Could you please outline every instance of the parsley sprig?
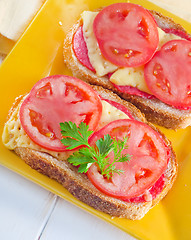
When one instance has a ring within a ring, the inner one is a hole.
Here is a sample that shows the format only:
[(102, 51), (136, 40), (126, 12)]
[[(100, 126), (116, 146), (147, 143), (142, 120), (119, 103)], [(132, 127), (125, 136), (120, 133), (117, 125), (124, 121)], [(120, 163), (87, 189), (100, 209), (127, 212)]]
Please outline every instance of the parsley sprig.
[[(117, 169), (115, 163), (120, 162), (126, 162), (130, 160), (130, 154), (122, 154), (123, 149), (127, 148), (127, 143), (128, 137), (126, 137), (122, 140), (112, 139), (108, 134), (103, 137), (99, 139), (95, 142), (95, 146), (90, 146), (88, 140), (93, 131), (87, 130), (90, 128), (85, 123), (81, 122), (77, 128), (76, 124), (70, 121), (68, 122), (60, 123), (61, 133), (64, 138), (60, 140), (66, 147), (67, 149), (72, 150), (78, 147), (82, 147), (69, 156), (68, 161), (75, 166), (79, 166), (78, 171), (85, 174), (93, 163), (97, 163), (99, 170), (102, 175), (108, 179), (112, 177), (114, 173), (118, 174), (123, 173), (123, 170)], [(109, 160), (108, 154), (113, 151), (114, 158), (111, 164)]]

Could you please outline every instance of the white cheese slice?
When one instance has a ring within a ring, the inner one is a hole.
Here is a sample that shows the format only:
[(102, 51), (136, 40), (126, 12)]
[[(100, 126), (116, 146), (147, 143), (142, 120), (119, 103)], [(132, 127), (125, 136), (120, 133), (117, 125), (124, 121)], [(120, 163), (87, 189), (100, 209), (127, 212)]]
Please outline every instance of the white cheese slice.
[(111, 75), (110, 80), (113, 83), (117, 85), (124, 86), (130, 86), (135, 87), (144, 92), (151, 94), (151, 93), (146, 84), (144, 77), (144, 66), (140, 66), (142, 67), (130, 68), (123, 68), (119, 69)]
[(116, 70), (119, 67), (115, 65), (106, 60), (101, 53), (97, 41), (93, 32), (93, 22), (98, 12), (84, 11), (81, 16), (83, 20), (83, 33), (85, 41), (87, 46), (88, 52), (88, 56), (92, 65), (96, 71), (97, 76), (100, 77), (105, 75)]
[[(32, 141), (25, 132), (21, 125), (19, 118), (19, 111), (22, 100), (21, 102), (17, 107), (12, 114), (10, 119), (6, 122), (4, 127), (2, 136), (2, 140), (4, 144), (8, 149), (13, 150), (17, 147), (21, 147), (30, 148), (34, 150), (46, 152), (55, 157), (60, 159), (61, 160), (66, 158), (66, 154), (71, 154), (68, 152), (56, 152), (47, 150), (39, 146)], [(102, 110), (102, 114), (100, 122), (98, 126), (98, 130), (99, 129), (107, 124), (112, 121), (119, 119), (127, 119), (129, 118), (125, 113), (118, 109), (113, 106), (107, 102), (103, 100), (102, 103), (103, 108)]]
[(159, 45), (158, 49), (160, 49), (162, 46), (163, 45), (167, 42), (173, 40), (177, 39), (181, 39), (182, 38), (174, 34), (169, 33), (165, 33), (162, 29), (158, 28), (159, 40)]
[(43, 4), (44, 0), (1, 0), (0, 3), (0, 33), (4, 36), (12, 40), (16, 41), (24, 31), (27, 26), (41, 6)]
[(98, 128), (100, 128), (104, 126), (113, 121), (120, 119), (129, 119), (129, 117), (123, 112), (107, 102), (107, 101), (102, 100), (101, 103), (102, 101), (102, 114), (99, 125), (98, 124)]

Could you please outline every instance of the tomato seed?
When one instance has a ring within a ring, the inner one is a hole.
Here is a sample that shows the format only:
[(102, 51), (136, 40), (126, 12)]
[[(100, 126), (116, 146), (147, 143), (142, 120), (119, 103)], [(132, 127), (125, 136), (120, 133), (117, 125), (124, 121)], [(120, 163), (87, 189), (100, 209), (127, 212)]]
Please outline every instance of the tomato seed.
[(175, 44), (165, 49), (166, 52), (173, 51), (171, 52), (176, 52), (177, 50), (177, 45)]
[(117, 54), (120, 52), (116, 49), (114, 49), (114, 53)]
[(127, 54), (126, 52), (125, 56), (124, 54), (125, 58), (128, 58), (132, 55), (133, 51), (134, 50), (129, 50)]
[(47, 132), (45, 135), (50, 138), (52, 138), (54, 134), (51, 132)]
[(191, 94), (191, 86), (189, 84), (187, 87), (187, 94), (190, 98)]

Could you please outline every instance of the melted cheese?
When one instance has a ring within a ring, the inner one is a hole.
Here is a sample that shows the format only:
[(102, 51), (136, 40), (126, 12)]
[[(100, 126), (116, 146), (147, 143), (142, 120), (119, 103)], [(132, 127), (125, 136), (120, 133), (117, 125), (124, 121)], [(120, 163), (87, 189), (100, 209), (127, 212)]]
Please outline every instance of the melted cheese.
[(110, 78), (110, 81), (117, 85), (124, 86), (130, 86), (138, 88), (140, 90), (148, 93), (151, 94), (151, 93), (146, 84), (144, 77), (144, 68), (142, 65), (141, 67), (133, 68), (123, 68), (119, 69), (115, 72), (114, 72)]
[(84, 37), (88, 50), (88, 56), (92, 65), (96, 71), (97, 76), (101, 77), (111, 72), (115, 71), (118, 67), (115, 65), (106, 60), (101, 53), (97, 41), (93, 32), (93, 22), (98, 12), (96, 12), (84, 11), (81, 16), (82, 16), (83, 22), (83, 33)]
[(120, 119), (129, 119), (129, 117), (123, 112), (110, 104), (106, 101), (102, 100), (102, 115), (100, 121), (100, 125), (99, 123), (98, 128), (100, 128), (104, 126), (113, 121)]
[[(2, 138), (2, 140), (4, 144), (8, 149), (13, 150), (17, 147), (23, 147), (28, 148), (39, 151), (46, 152), (60, 160), (62, 160), (66, 159), (66, 154), (71, 154), (68, 152), (56, 152), (47, 150), (39, 146), (32, 141), (25, 132), (21, 125), (19, 118), (19, 113), (20, 105), (22, 104), (22, 100), (21, 102), (17, 107), (12, 114), (10, 118), (6, 123), (4, 127)], [(102, 106), (103, 106), (101, 119), (97, 129), (99, 129), (107, 124), (112, 121), (119, 119), (128, 119), (129, 117), (124, 113), (120, 110), (111, 105), (107, 102), (106, 101), (102, 101)]]
[(164, 32), (162, 29), (158, 28), (159, 40), (159, 45), (158, 49), (160, 49), (162, 46), (163, 45), (167, 42), (173, 40), (177, 39), (181, 39), (182, 38), (174, 34), (169, 34)]

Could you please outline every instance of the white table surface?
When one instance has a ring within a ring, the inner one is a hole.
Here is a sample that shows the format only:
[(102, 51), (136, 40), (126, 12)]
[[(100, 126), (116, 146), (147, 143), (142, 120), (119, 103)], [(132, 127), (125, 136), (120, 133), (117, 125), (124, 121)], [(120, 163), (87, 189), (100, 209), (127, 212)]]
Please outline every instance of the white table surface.
[(0, 198), (0, 240), (58, 240), (63, 239), (72, 240), (77, 239), (90, 240), (110, 240), (119, 239), (124, 240), (126, 239), (131, 240), (135, 239), (117, 228), (82, 210), (48, 191), (13, 172), (0, 165), (0, 189), (1, 193)]
[[(131, 240), (135, 239), (119, 229), (82, 210), (35, 184), (2, 166), (0, 166), (0, 235), (0, 240), (56, 240), (60, 239), (75, 240), (75, 239), (92, 240), (112, 240), (116, 239), (125, 240)], [(155, 3), (189, 21), (191, 21), (191, 0), (151, 0)]]

